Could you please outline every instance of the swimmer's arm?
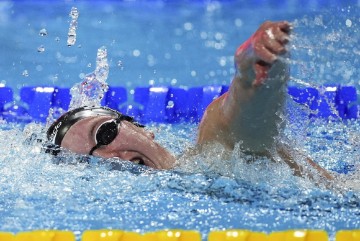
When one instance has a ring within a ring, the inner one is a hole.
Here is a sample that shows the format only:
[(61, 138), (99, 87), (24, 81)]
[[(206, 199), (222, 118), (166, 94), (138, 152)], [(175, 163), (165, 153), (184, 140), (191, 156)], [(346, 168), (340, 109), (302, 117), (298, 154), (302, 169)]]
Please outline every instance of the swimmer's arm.
[[(330, 173), (308, 157), (296, 150), (291, 149), (286, 145), (277, 145), (277, 152), (283, 161), (294, 171), (294, 175), (301, 177), (306, 177), (313, 181), (314, 181), (318, 184), (322, 183), (329, 186), (329, 182), (334, 180), (334, 177)], [(294, 160), (294, 159), (303, 157), (305, 162), (303, 166)]]
[[(255, 118), (262, 121), (263, 116), (262, 105), (261, 101), (265, 101), (270, 104), (272, 109), (278, 109), (278, 105), (281, 105), (284, 98), (281, 93), (277, 95), (276, 99), (266, 100), (262, 100), (254, 104), (259, 99), (253, 98), (259, 88), (268, 78), (268, 72), (271, 67), (273, 69), (271, 74), (280, 80), (278, 84), (280, 88), (285, 85), (288, 77), (288, 69), (285, 63), (277, 60), (278, 56), (286, 53), (285, 45), (289, 40), (289, 35), (291, 27), (289, 23), (285, 22), (264, 22), (259, 28), (247, 41), (238, 48), (235, 54), (235, 61), (236, 73), (233, 79), (228, 92), (212, 102), (208, 107), (199, 126), (199, 131), (197, 140), (198, 144), (202, 144), (214, 141), (219, 142), (232, 149), (234, 144), (239, 141), (239, 133), (242, 134), (238, 123), (248, 123), (255, 120), (246, 114), (251, 112)], [(260, 108), (251, 108), (256, 105)]]

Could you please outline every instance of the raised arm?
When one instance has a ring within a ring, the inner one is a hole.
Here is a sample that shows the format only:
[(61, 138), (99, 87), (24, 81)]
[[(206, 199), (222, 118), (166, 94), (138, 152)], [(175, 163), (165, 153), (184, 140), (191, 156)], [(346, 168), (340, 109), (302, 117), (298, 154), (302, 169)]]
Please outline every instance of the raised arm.
[(309, 158), (304, 157), (301, 163), (295, 160), (301, 156), (300, 152), (293, 149), (288, 145), (278, 141), (278, 135), (284, 127), (285, 123), (284, 107), (286, 98), (287, 82), (289, 78), (289, 68), (286, 62), (287, 52), (286, 45), (289, 41), (291, 25), (285, 22), (264, 22), (250, 38), (237, 49), (234, 57), (236, 72), (228, 92), (216, 99), (208, 106), (200, 123), (197, 142), (200, 147), (216, 142), (231, 150), (238, 142), (243, 152), (254, 155), (265, 156), (275, 160), (274, 156), (279, 157), (294, 171), (294, 175), (308, 177), (318, 183), (324, 183), (327, 187), (333, 176)]
[(278, 134), (283, 124), (283, 114), (286, 91), (286, 84), (289, 77), (289, 69), (287, 65), (279, 56), (285, 56), (287, 52), (286, 45), (289, 41), (289, 36), (291, 28), (290, 24), (286, 22), (265, 22), (259, 28), (249, 39), (238, 48), (234, 56), (236, 71), (228, 92), (212, 102), (207, 108), (200, 124), (197, 143), (201, 145), (213, 142), (218, 142), (231, 149), (233, 148), (235, 143), (241, 143), (241, 147), (244, 151), (255, 154), (267, 155), (269, 150), (273, 148), (274, 139)]

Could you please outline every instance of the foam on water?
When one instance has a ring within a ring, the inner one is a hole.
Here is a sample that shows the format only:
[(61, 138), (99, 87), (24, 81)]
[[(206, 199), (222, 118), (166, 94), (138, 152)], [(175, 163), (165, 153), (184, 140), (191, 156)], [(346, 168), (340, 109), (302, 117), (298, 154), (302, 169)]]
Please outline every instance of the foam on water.
[[(358, 227), (360, 210), (359, 189), (351, 191), (348, 181), (356, 186), (359, 176), (358, 169), (347, 175), (341, 175), (342, 186), (334, 190), (318, 187), (308, 180), (292, 176), (291, 172), (286, 166), (260, 159), (248, 163), (234, 152), (233, 157), (228, 160), (223, 160), (218, 157), (223, 149), (217, 147), (211, 152), (186, 159), (187, 163), (171, 171), (158, 171), (114, 159), (106, 160), (92, 157), (89, 164), (81, 163), (75, 154), (65, 154), (65, 159), (59, 163), (50, 156), (42, 152), (39, 138), (43, 138), (43, 126), (34, 124), (30, 124), (25, 127), (2, 125), (1, 135), (9, 138), (1, 138), (0, 173), (1, 204), (0, 212), (2, 219), (0, 230), (16, 232), (27, 230), (49, 228), (73, 230), (79, 234), (88, 229), (115, 228), (145, 232), (168, 228), (197, 229), (205, 235), (214, 227), (218, 229), (241, 228), (267, 232), (292, 228), (318, 228), (327, 230), (332, 235), (339, 229)], [(358, 149), (353, 149), (349, 158), (349, 149), (357, 146), (340, 138), (334, 141), (327, 137), (337, 137), (331, 133), (326, 134), (317, 127), (309, 127), (307, 147), (311, 156), (326, 163), (325, 167), (332, 167), (332, 161), (356, 162), (352, 157), (357, 157)], [(160, 141), (166, 144), (175, 153), (190, 146), (192, 142), (183, 131), (184, 126), (155, 127)], [(353, 136), (360, 136), (359, 126), (354, 124), (351, 131)], [(182, 140), (175, 145), (170, 140), (177, 140), (176, 135)], [(195, 125), (184, 125), (189, 130), (196, 129)], [(342, 125), (333, 124), (334, 130)], [(340, 142), (347, 143), (345, 148)]]

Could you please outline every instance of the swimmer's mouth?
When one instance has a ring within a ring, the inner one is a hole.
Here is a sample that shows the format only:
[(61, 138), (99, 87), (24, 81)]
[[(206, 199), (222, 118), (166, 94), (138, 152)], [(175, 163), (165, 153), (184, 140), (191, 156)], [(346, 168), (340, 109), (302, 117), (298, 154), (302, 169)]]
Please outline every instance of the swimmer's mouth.
[(138, 158), (134, 158), (130, 160), (131, 162), (139, 165), (145, 165), (145, 163), (143, 159), (141, 158), (140, 158), (136, 157)]

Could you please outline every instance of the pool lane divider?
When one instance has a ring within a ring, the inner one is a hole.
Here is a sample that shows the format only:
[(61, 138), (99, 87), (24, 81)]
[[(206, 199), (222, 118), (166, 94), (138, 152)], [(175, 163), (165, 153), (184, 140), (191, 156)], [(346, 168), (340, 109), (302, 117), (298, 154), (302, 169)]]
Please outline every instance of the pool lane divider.
[[(101, 104), (133, 116), (144, 123), (152, 122), (159, 123), (199, 122), (207, 106), (216, 98), (223, 94), (228, 90), (229, 86), (223, 85), (208, 85), (210, 86), (190, 87), (186, 88), (176, 87), (137, 87), (128, 94), (127, 88), (116, 86), (110, 86), (103, 98)], [(58, 110), (68, 110), (71, 97), (69, 88), (64, 88), (53, 86), (28, 86), (20, 88), (19, 97), (20, 101), (15, 101), (14, 92), (11, 88), (0, 85), (0, 117), (8, 121), (21, 122), (45, 122), (51, 107), (57, 113)], [(291, 99), (300, 105), (306, 106), (308, 118), (356, 119), (359, 118), (359, 106), (357, 102), (357, 89), (353, 86), (330, 85), (317, 88), (310, 87), (302, 88), (295, 86), (288, 86), (288, 92)]]
[[(207, 241), (328, 241), (329, 237), (326, 231), (320, 230), (313, 230), (299, 229), (280, 231), (276, 231), (268, 234), (261, 232), (255, 232), (247, 230), (231, 229), (230, 230), (212, 231), (208, 234)], [(201, 241), (202, 239), (200, 232), (191, 230), (163, 230), (141, 234), (136, 232), (132, 232), (120, 230), (104, 230), (87, 230), (82, 233), (81, 237), (81, 241)], [(37, 230), (33, 231), (20, 232), (16, 234), (8, 232), (0, 232), (0, 241), (75, 241), (76, 237), (74, 233), (70, 231), (48, 230)], [(335, 241), (360, 241), (360, 229), (358, 230), (340, 230), (335, 235)]]

